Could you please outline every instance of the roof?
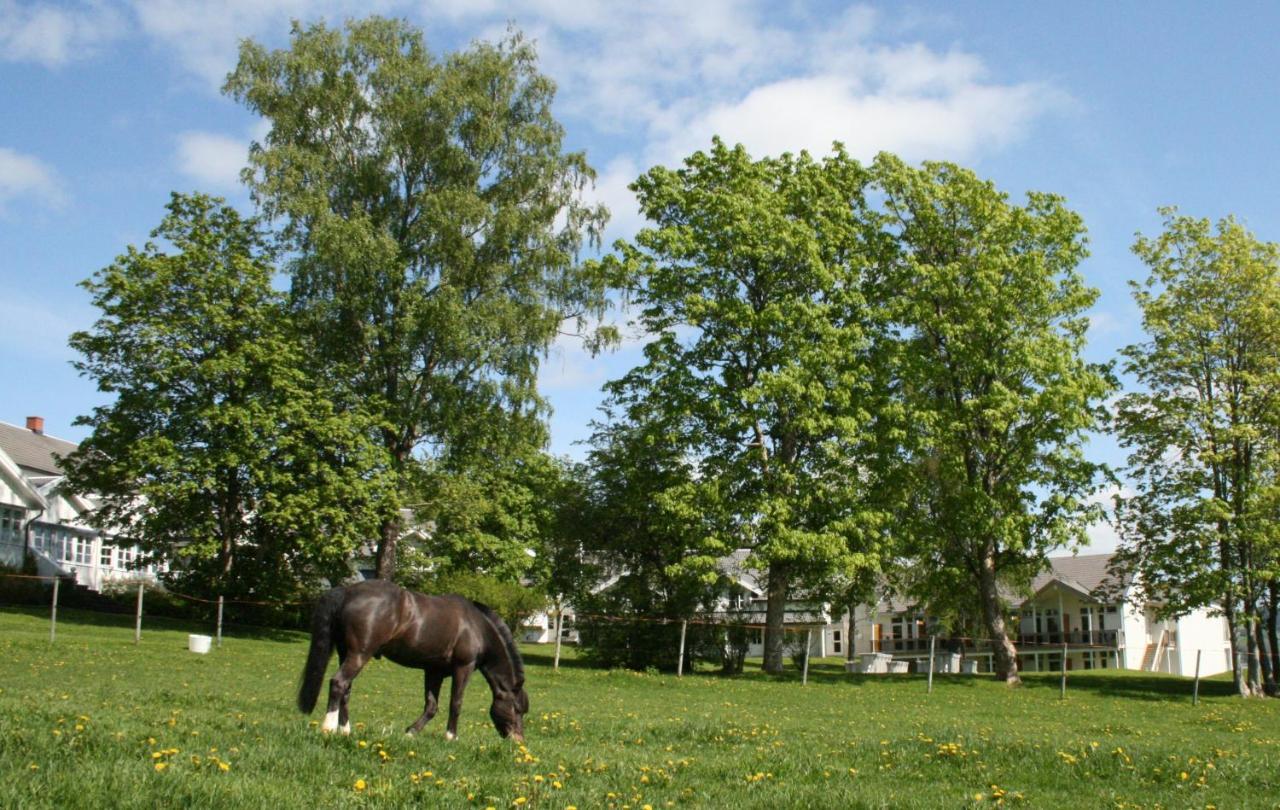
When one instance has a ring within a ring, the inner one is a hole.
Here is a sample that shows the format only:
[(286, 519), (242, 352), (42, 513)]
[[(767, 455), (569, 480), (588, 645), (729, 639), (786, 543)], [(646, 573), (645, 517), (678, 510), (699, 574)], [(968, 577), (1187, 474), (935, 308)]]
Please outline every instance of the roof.
[(25, 471), (54, 475), (61, 475), (62, 471), (54, 458), (54, 453), (66, 455), (77, 449), (77, 444), (40, 433), (35, 433), (27, 428), (0, 422), (0, 448), (16, 464)]
[(1056, 581), (1073, 588), (1083, 594), (1100, 598), (1103, 592), (1114, 589), (1117, 584), (1124, 585), (1111, 574), (1110, 567), (1114, 554), (1105, 554), (1081, 555), (1050, 558), (1050, 571), (1044, 572), (1035, 577), (1031, 584), (1032, 593), (1037, 593), (1050, 584)]
[[(1106, 603), (1113, 601), (1128, 583), (1128, 578), (1118, 580), (1110, 571), (1114, 553), (1075, 555), (1048, 558), (1049, 569), (1034, 577), (1030, 586), (1030, 596), (1002, 586), (999, 593), (1013, 606), (1018, 607), (1052, 584), (1058, 583), (1074, 590), (1084, 596)], [(903, 613), (914, 609), (915, 604), (907, 598), (896, 594), (887, 599), (882, 598), (876, 606), (877, 611), (883, 613)]]
[(746, 562), (752, 553), (751, 549), (736, 549), (731, 553), (717, 560), (717, 568), (725, 575), (732, 579), (738, 584), (755, 595), (762, 595), (765, 589), (758, 571), (747, 567)]

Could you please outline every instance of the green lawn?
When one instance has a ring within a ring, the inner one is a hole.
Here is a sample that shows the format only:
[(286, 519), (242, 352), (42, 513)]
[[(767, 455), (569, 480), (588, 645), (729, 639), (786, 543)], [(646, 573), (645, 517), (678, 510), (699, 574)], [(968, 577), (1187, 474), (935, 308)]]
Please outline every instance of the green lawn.
[(148, 618), (140, 647), (133, 644), (132, 619), (61, 611), (56, 645), (48, 642), (47, 615), (4, 607), (0, 622), (0, 807), (307, 807), (404, 806), (500, 808), (825, 807), (1208, 807), (1280, 807), (1280, 701), (1240, 701), (1222, 679), (1203, 683), (1201, 705), (1192, 707), (1188, 680), (1118, 673), (1072, 674), (1066, 701), (1059, 700), (1057, 677), (1030, 675), (1025, 688), (1011, 691), (983, 677), (940, 677), (928, 696), (923, 677), (846, 676), (835, 661), (814, 663), (809, 684), (751, 674), (729, 680), (704, 673), (685, 677), (592, 670), (569, 660), (558, 674), (551, 671), (549, 648), (526, 648), (530, 697), (526, 750), (498, 738), (487, 721), (488, 688), (478, 677), (471, 685), (457, 742), (445, 742), (441, 715), (416, 739), (401, 733), (421, 710), (421, 674), (383, 661), (373, 662), (355, 683), (351, 704), (356, 731), (350, 738), (320, 736), (315, 728), (322, 712), (305, 719), (292, 707), (306, 640), (296, 633), (237, 635), (206, 657), (186, 652), (186, 626)]

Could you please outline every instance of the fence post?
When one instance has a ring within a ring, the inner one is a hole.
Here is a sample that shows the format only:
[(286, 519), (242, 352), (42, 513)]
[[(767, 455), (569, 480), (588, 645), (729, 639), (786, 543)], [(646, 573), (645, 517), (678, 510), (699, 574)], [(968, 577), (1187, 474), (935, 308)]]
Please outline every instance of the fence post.
[(1198, 705), (1198, 695), (1200, 679), (1200, 667), (1202, 650), (1197, 650), (1195, 673), (1195, 677), (1193, 691), (1193, 706)]
[(931, 695), (932, 691), (935, 663), (935, 653), (936, 635), (930, 635), (929, 666), (928, 677), (928, 686), (927, 693)]
[(224, 596), (219, 595), (218, 599), (217, 608), (216, 633), (216, 644), (219, 649), (221, 645), (222, 633)]
[(563, 609), (562, 605), (557, 605), (555, 628), (555, 653), (554, 657), (553, 670), (558, 672), (561, 652), (562, 623), (563, 619)]
[(807, 684), (807, 677), (809, 666), (809, 661), (811, 656), (812, 636), (813, 628), (808, 628), (806, 632), (806, 640), (802, 678), (802, 684)]
[(687, 626), (688, 622), (687, 619), (682, 621), (681, 628), (679, 650), (679, 656), (677, 664), (677, 677), (682, 677), (685, 652)]
[(1068, 645), (1064, 641), (1062, 648), (1061, 673), (1060, 699), (1065, 701), (1065, 696), (1067, 680), (1067, 671)]
[(143, 603), (144, 584), (140, 582), (138, 586), (138, 592), (136, 606), (135, 637), (135, 645), (140, 644)]
[(55, 576), (53, 580), (52, 602), (51, 615), (50, 638), (50, 644), (54, 643), (56, 634), (57, 607), (58, 603), (59, 587), (59, 582), (60, 578)]

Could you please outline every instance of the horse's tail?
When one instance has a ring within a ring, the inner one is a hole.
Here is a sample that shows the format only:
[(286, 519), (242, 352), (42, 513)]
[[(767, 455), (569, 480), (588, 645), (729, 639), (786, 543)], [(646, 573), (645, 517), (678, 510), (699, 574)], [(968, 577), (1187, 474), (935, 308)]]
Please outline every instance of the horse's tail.
[(345, 588), (334, 588), (322, 595), (313, 611), (310, 649), (302, 675), (297, 701), (298, 709), (305, 714), (311, 713), (317, 702), (325, 674), (333, 649), (334, 626), (345, 600)]

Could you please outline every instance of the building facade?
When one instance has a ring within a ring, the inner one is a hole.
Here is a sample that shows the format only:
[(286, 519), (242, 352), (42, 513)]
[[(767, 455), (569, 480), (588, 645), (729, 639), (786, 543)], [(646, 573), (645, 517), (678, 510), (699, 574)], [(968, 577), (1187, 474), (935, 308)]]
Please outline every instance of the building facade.
[[(1014, 639), (1021, 671), (1061, 671), (1065, 659), (1066, 670), (1118, 668), (1189, 676), (1194, 674), (1198, 656), (1201, 675), (1207, 676), (1231, 670), (1230, 643), (1226, 620), (1203, 608), (1178, 618), (1159, 618), (1157, 605), (1140, 603), (1133, 582), (1116, 581), (1110, 572), (1111, 554), (1051, 557), (1050, 569), (1032, 580), (1029, 596), (1006, 595), (1014, 613)], [(860, 606), (854, 614), (854, 656), (866, 668), (886, 656), (916, 665), (929, 657), (930, 638), (938, 635), (933, 620), (920, 610), (900, 601), (883, 601), (873, 606)], [(934, 654), (957, 655), (977, 661), (977, 671), (990, 671), (992, 654), (987, 640), (934, 637)]]
[(65, 492), (61, 485), (65, 479), (57, 459), (70, 453), (77, 447), (74, 443), (46, 435), (41, 417), (27, 417), (25, 428), (0, 421), (0, 564), (15, 568), (21, 567), (27, 553), (35, 560), (38, 573), (44, 576), (71, 576), (78, 583), (94, 590), (101, 590), (112, 581), (156, 578), (155, 566), (137, 567), (140, 553), (136, 546), (100, 532), (88, 525), (87, 516), (96, 507), (92, 500)]

